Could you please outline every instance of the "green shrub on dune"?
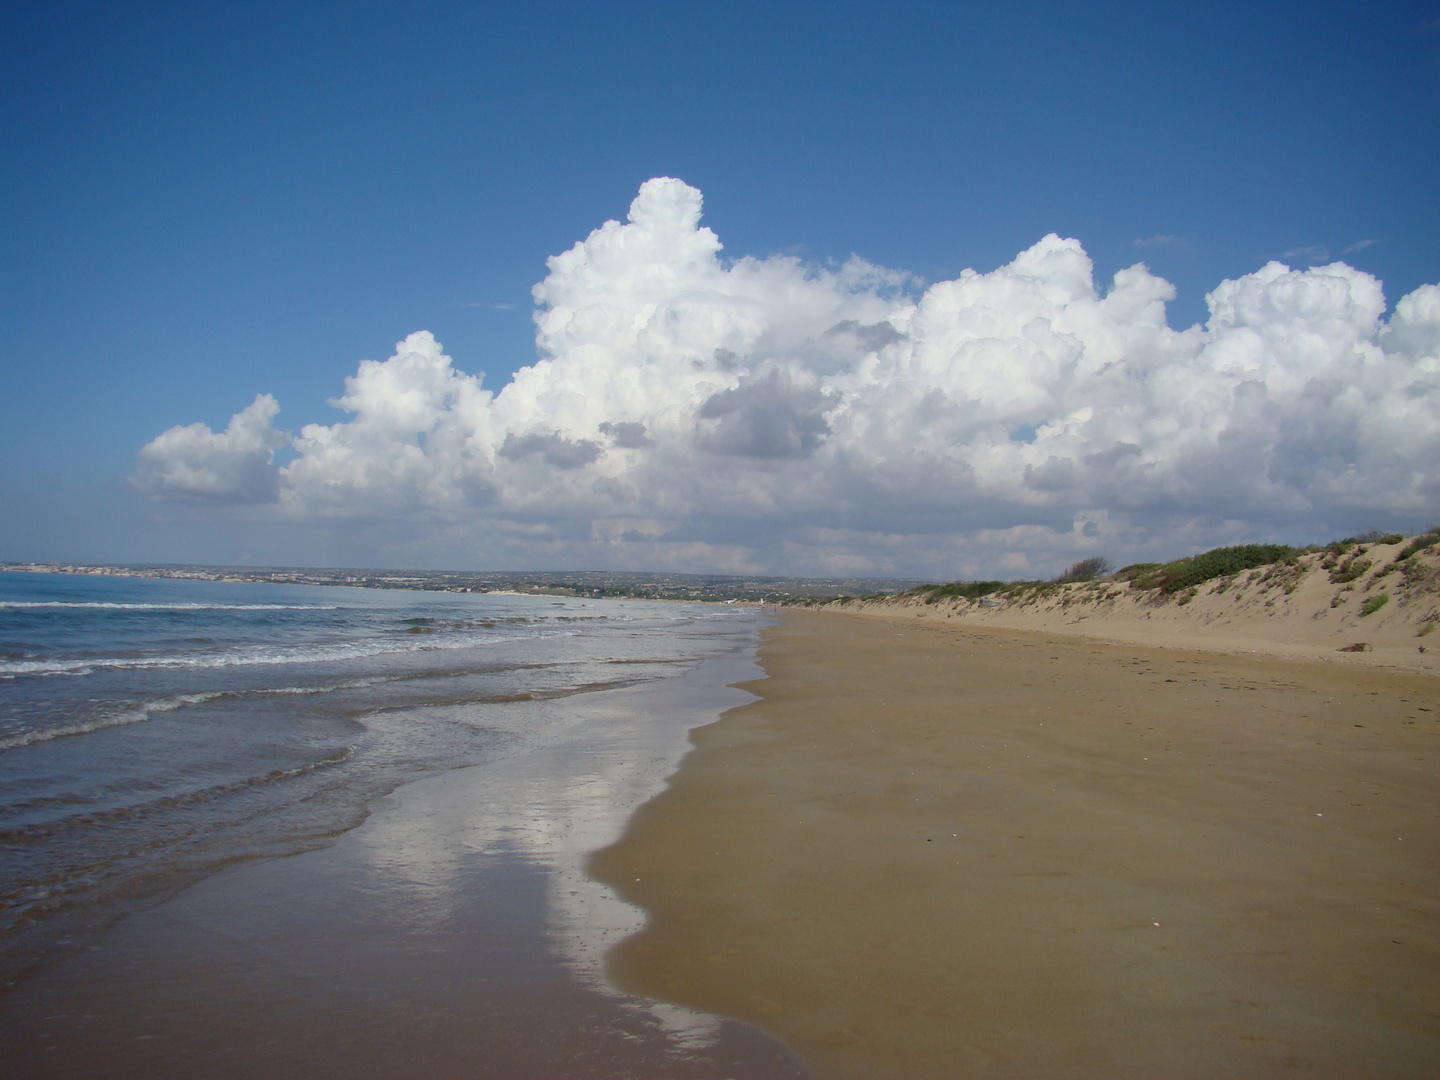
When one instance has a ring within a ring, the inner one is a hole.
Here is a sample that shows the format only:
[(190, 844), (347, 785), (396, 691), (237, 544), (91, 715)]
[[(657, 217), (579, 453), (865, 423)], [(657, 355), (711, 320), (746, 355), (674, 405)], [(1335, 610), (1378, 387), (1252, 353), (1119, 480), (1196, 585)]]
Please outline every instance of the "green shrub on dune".
[(927, 594), (925, 603), (934, 604), (942, 599), (952, 597), (975, 600), (1006, 588), (1008, 583), (1000, 581), (984, 581), (980, 582), (956, 582), (943, 585), (924, 587), (916, 591)]
[(1345, 584), (1359, 578), (1374, 565), (1371, 559), (1362, 558), (1358, 552), (1341, 562), (1336, 562), (1326, 559), (1321, 565), (1330, 570), (1330, 581), (1334, 584)]
[(1167, 595), (1192, 588), (1212, 579), (1238, 573), (1242, 571), (1285, 561), (1296, 555), (1296, 549), (1288, 545), (1272, 544), (1250, 544), (1218, 548), (1204, 553), (1163, 564), (1136, 564), (1121, 571), (1117, 577), (1131, 582), (1133, 588), (1144, 590), (1159, 590)]
[[(1247, 570), (1270, 567), (1259, 579), (1263, 588), (1283, 586), (1286, 593), (1293, 593), (1308, 570), (1315, 565), (1300, 558), (1319, 554), (1318, 566), (1329, 572), (1332, 583), (1345, 584), (1359, 579), (1374, 566), (1373, 558), (1364, 558), (1373, 545), (1397, 545), (1405, 539), (1401, 534), (1384, 534), (1374, 530), (1326, 545), (1298, 548), (1283, 544), (1247, 544), (1222, 547), (1166, 563), (1131, 563), (1108, 577), (1111, 563), (1099, 556), (1080, 561), (1050, 581), (978, 581), (919, 586), (902, 595), (924, 599), (928, 605), (950, 598), (976, 601), (993, 594), (998, 600), (1031, 603), (1060, 591), (1063, 585), (1104, 580), (1142, 591), (1157, 591), (1166, 597), (1182, 593), (1184, 603), (1194, 597), (1197, 586), (1218, 578), (1231, 578)], [(1407, 581), (1428, 572), (1421, 564), (1400, 566), (1415, 555), (1440, 546), (1440, 524), (1408, 542), (1377, 575), (1405, 569)], [(1106, 599), (1121, 595), (1093, 585), (1084, 597)], [(1389, 598), (1369, 600), (1361, 614), (1371, 614)], [(1085, 598), (1071, 591), (1062, 600), (1067, 605)]]
[(1163, 564), (1150, 562), (1130, 564), (1124, 567), (1114, 575), (1116, 581), (1127, 582), (1133, 582), (1137, 579), (1161, 568)]
[(1054, 579), (1056, 583), (1064, 583), (1087, 582), (1106, 575), (1112, 571), (1113, 567), (1109, 560), (1101, 556), (1095, 556), (1078, 561)]
[(1404, 535), (1399, 533), (1384, 533), (1377, 529), (1371, 529), (1338, 542), (1342, 544), (1375, 544), (1392, 545), (1400, 543), (1405, 539)]
[(1431, 548), (1440, 543), (1440, 527), (1433, 527), (1430, 531), (1411, 540), (1396, 556), (1394, 562), (1399, 563), (1409, 559), (1416, 554)]

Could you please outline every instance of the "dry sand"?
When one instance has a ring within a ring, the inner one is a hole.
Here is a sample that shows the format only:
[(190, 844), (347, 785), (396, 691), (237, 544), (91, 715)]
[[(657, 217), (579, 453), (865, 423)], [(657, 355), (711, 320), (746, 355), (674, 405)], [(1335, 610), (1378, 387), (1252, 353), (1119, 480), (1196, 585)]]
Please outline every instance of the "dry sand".
[(691, 734), (695, 748), (663, 794), (640, 809), (622, 840), (593, 858), (591, 871), (650, 912), (649, 925), (610, 954), (610, 976), (626, 989), (761, 1025), (793, 1046), (821, 1077), (1434, 1077), (1440, 1073), (1440, 678), (1367, 663), (1333, 663), (1118, 645), (1048, 633), (973, 626), (956, 613), (872, 610), (873, 618), (791, 611), (761, 646), (768, 679), (745, 686), (762, 698)]

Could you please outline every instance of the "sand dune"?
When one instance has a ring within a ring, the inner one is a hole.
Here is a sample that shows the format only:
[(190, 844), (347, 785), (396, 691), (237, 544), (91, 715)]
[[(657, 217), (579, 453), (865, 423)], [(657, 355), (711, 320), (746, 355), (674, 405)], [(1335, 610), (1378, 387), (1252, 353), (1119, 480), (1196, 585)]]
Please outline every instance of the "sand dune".
[[(1292, 564), (1277, 564), (1206, 582), (1192, 592), (1169, 594), (1108, 580), (1049, 587), (1017, 596), (991, 596), (973, 600), (952, 596), (929, 602), (910, 593), (900, 597), (844, 601), (825, 605), (826, 610), (927, 620), (1078, 635), (1111, 642), (1293, 657), (1313, 657), (1417, 671), (1440, 672), (1440, 636), (1428, 636), (1440, 620), (1440, 557), (1433, 550), (1416, 554), (1397, 567), (1394, 560), (1404, 547), (1403, 543), (1356, 545), (1338, 559), (1323, 551), (1297, 556)], [(1367, 603), (1385, 595), (1390, 599), (1370, 615), (1362, 614)], [(1366, 561), (1370, 566), (1349, 582), (1342, 579)], [(1340, 568), (1353, 557), (1347, 572)]]

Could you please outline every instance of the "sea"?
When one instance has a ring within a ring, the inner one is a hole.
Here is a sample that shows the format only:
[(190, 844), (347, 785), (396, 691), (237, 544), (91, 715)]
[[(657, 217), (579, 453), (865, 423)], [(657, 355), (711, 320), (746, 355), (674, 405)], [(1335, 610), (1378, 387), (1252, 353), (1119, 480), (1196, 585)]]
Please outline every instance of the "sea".
[(682, 675), (706, 660), (752, 646), (762, 617), (741, 606), (523, 595), (450, 593), (89, 575), (0, 572), (0, 966), (8, 983), (137, 909), (151, 906), (226, 866), (325, 846), (364, 820), (373, 802), (411, 780), (455, 768), (495, 762), (563, 738), (577, 713), (565, 700)]

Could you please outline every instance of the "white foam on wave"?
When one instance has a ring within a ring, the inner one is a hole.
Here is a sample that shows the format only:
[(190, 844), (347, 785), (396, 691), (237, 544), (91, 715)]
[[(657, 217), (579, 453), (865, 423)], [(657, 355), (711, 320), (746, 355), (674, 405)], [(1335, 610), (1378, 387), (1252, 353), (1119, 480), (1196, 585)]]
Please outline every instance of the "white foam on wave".
[(85, 722), (53, 728), (34, 730), (6, 738), (0, 738), (0, 752), (54, 739), (89, 734), (96, 731), (146, 721), (154, 715), (168, 713), (189, 705), (200, 704), (226, 696), (234, 696), (232, 691), (210, 691), (197, 693), (175, 695), (142, 704), (112, 715), (94, 718)]
[(0, 609), (73, 609), (96, 610), (153, 611), (173, 612), (182, 611), (271, 611), (276, 610), (321, 611), (339, 610), (339, 605), (236, 604), (188, 602), (163, 604), (148, 603), (39, 601), (0, 601)]
[[(157, 656), (0, 661), (0, 678), (20, 676), (88, 675), (97, 670), (214, 669), (219, 668), (332, 662), (361, 659), (380, 655), (452, 650), (514, 640), (522, 636), (485, 631), (432, 635), (421, 640), (392, 638), (304, 645), (290, 648), (267, 646), (246, 646), (224, 652)], [(532, 637), (569, 636), (574, 630), (532, 630)]]

